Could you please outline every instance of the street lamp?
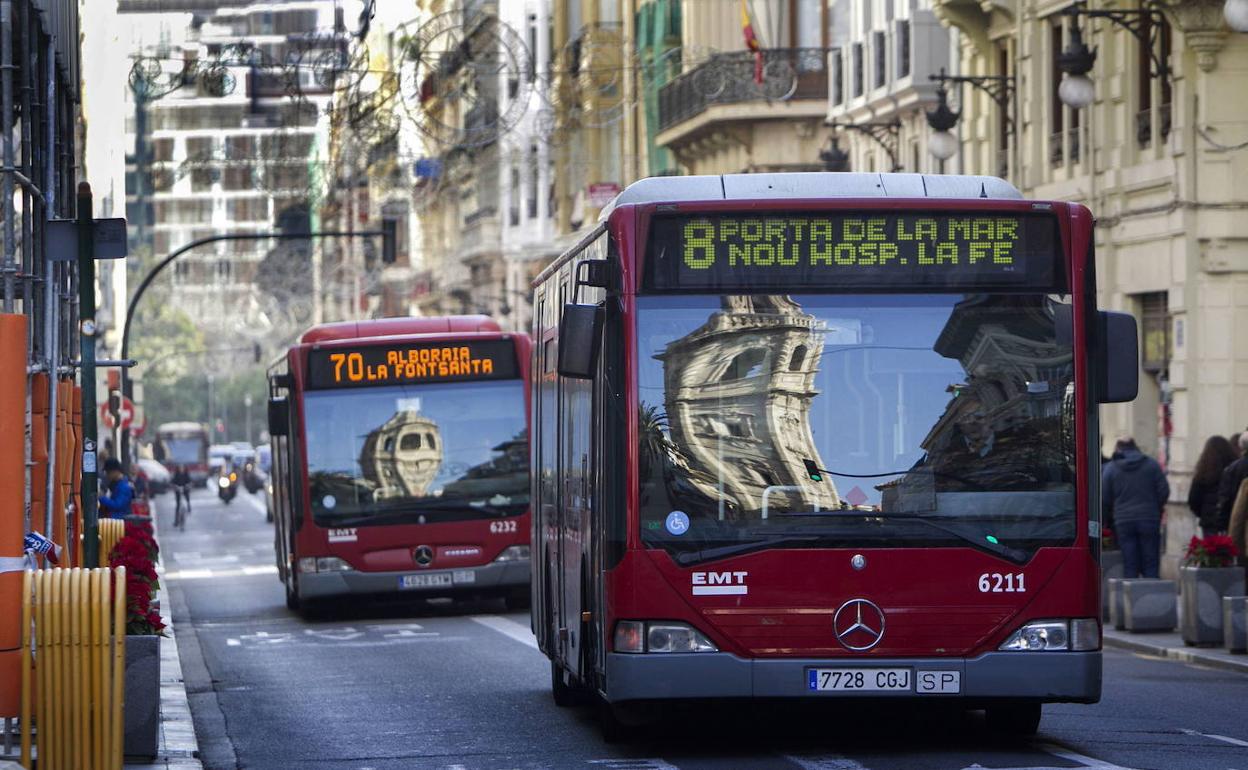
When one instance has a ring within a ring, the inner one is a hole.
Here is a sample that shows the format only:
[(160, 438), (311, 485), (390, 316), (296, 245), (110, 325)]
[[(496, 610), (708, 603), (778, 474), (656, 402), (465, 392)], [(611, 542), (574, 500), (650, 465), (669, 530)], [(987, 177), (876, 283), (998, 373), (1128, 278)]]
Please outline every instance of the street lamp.
[(1223, 11), (1226, 22), (1231, 29), (1237, 32), (1244, 33), (1248, 33), (1248, 0), (1226, 0)]
[(1089, 49), (1082, 37), (1082, 33), (1077, 21), (1074, 5), (1068, 12), (1072, 18), (1069, 29), (1070, 39), (1066, 47), (1058, 56), (1057, 66), (1065, 75), (1058, 89), (1059, 100), (1073, 109), (1082, 109), (1091, 105), (1095, 97), (1095, 87), (1088, 74), (1092, 69), (1097, 57), (1097, 49)]
[(844, 172), (849, 170), (850, 163), (848, 154), (840, 148), (837, 136), (833, 134), (830, 140), (830, 146), (825, 149), (821, 149), (819, 153), (819, 157), (824, 166), (825, 171), (834, 172)]
[(943, 164), (957, 153), (959, 146), (959, 140), (950, 132), (956, 125), (960, 117), (960, 112), (952, 111), (948, 104), (946, 89), (942, 85), (937, 90), (938, 103), (936, 107), (926, 112), (928, 125), (934, 130), (928, 141), (928, 147), (929, 153)]

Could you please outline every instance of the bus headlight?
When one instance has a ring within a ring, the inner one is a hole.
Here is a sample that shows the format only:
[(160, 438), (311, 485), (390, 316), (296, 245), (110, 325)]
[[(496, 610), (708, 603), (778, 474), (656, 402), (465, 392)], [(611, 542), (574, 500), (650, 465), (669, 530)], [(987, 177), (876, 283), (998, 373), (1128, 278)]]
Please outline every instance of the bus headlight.
[(1051, 621), (1036, 621), (1025, 624), (1011, 635), (998, 649), (1007, 651), (1062, 651), (1069, 650), (1069, 623), (1064, 620), (1055, 620)]
[(353, 569), (350, 564), (337, 557), (301, 557), (298, 561), (298, 571), (305, 574), (310, 573), (344, 571), (349, 571)]
[(504, 549), (494, 561), (497, 562), (503, 562), (526, 561), (530, 559), (530, 546), (526, 545), (515, 545)]
[(678, 653), (715, 652), (719, 649), (703, 634), (688, 624), (668, 621), (619, 621), (616, 626), (613, 647), (615, 652), (628, 653)]

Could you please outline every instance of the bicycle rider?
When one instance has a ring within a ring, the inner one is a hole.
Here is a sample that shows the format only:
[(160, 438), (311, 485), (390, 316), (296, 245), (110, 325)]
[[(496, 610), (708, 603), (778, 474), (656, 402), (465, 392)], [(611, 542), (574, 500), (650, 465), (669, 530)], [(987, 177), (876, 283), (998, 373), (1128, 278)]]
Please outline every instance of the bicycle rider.
[[(191, 512), (191, 501), (190, 492), (192, 483), (189, 473), (185, 464), (178, 464), (171, 480), (175, 493), (175, 519), (174, 526), (183, 530), (185, 526), (185, 516)], [(183, 504), (185, 500), (185, 511)]]

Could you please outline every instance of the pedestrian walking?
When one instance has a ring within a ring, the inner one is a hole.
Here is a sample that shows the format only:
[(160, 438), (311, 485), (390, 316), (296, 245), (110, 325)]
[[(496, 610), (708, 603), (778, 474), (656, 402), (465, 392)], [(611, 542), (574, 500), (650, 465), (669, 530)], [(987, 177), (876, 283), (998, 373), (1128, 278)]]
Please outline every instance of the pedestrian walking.
[(1235, 505), (1245, 481), (1248, 477), (1248, 431), (1239, 434), (1239, 446), (1242, 456), (1224, 469), (1219, 486), (1218, 495), (1218, 515), (1228, 522), (1228, 530), (1232, 538), (1240, 548), (1240, 552), (1244, 554), (1245, 536), (1245, 516), (1242, 510), (1237, 518), (1234, 514)]
[(1229, 524), (1229, 516), (1223, 519), (1219, 510), (1219, 493), (1223, 472), (1237, 457), (1230, 442), (1226, 438), (1214, 435), (1208, 438), (1195, 466), (1187, 500), (1189, 508), (1198, 519), (1203, 537), (1226, 532)]
[(1117, 440), (1111, 461), (1104, 466), (1102, 476), (1102, 505), (1104, 518), (1112, 516), (1115, 526), (1115, 534), (1123, 554), (1124, 578), (1159, 578), (1161, 518), (1171, 489), (1158, 462), (1140, 451), (1133, 438), (1125, 437)]
[(132, 502), (134, 498), (134, 488), (123, 472), (120, 461), (115, 458), (109, 458), (103, 463), (103, 468), (107, 482), (107, 492), (99, 497), (99, 503), (102, 514), (109, 518), (123, 519), (132, 512)]
[(189, 472), (185, 464), (179, 464), (176, 469), (171, 481), (175, 492), (175, 527), (184, 531), (186, 515), (191, 512), (191, 501), (190, 497), (191, 483)]

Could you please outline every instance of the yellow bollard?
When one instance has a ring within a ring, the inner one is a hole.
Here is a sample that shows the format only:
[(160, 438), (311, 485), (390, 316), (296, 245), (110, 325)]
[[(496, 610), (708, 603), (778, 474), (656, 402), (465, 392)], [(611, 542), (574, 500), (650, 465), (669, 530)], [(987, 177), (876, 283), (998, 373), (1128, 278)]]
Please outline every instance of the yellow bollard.
[(113, 762), (112, 767), (116, 770), (122, 770), (122, 759), (124, 734), (123, 715), (124, 693), (125, 648), (126, 602), (126, 571), (124, 567), (118, 567), (114, 572), (115, 581), (114, 602), (114, 629), (113, 696), (110, 702), (113, 710), (112, 717), (113, 739), (110, 758)]
[(20, 712), (20, 764), (26, 768), (32, 767), (31, 758), (31, 736), (30, 725), (32, 717), (32, 669), (31, 643), (32, 605), (31, 595), (35, 573), (27, 569), (23, 575), (20, 639), (21, 649), (20, 669), (21, 673)]

